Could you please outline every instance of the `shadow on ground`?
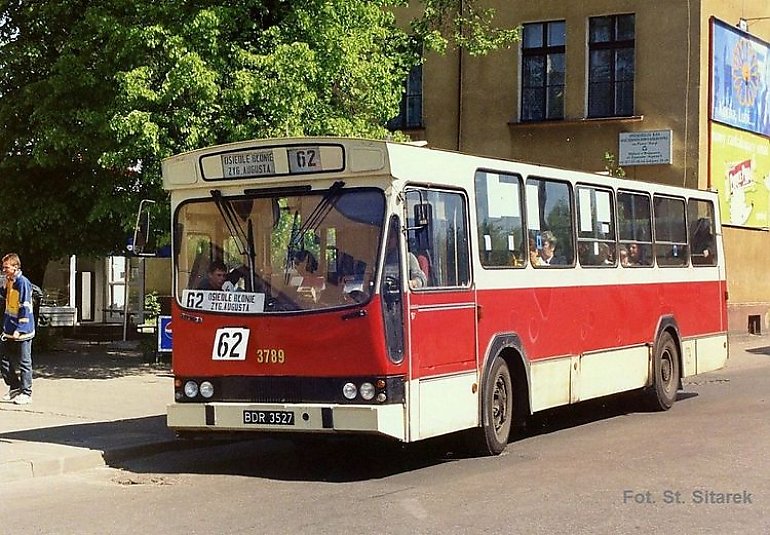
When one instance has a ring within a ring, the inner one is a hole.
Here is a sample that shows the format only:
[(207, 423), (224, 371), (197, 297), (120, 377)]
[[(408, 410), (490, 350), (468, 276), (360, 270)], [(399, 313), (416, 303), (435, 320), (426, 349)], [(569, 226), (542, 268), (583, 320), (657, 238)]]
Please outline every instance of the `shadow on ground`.
[(748, 348), (746, 350), (747, 352), (753, 354), (763, 355), (770, 356), (770, 346), (762, 346), (764, 347)]
[(116, 451), (114, 458), (119, 460), (129, 455), (135, 456), (142, 453), (131, 448), (144, 448), (144, 451), (151, 454), (162, 450), (164, 441), (173, 444), (174, 434), (167, 428), (165, 414), (155, 416), (104, 422), (76, 424), (10, 432), (0, 434), (0, 445), (9, 441), (22, 441), (64, 445), (100, 451)]
[[(347, 482), (381, 478), (446, 463), (475, 458), (479, 451), (471, 448), (470, 433), (460, 433), (407, 445), (395, 441), (369, 437), (326, 435), (299, 436), (283, 435), (248, 435), (247, 439), (223, 441), (174, 440), (174, 435), (166, 426), (165, 414), (149, 417), (106, 422), (78, 424), (0, 434), (0, 443), (10, 440), (60, 444), (108, 452), (104, 459), (109, 466), (140, 474), (147, 473), (173, 474), (180, 473), (236, 475), (279, 480)], [(42, 353), (35, 358), (35, 373), (40, 377), (87, 379), (106, 379), (141, 373), (158, 373), (169, 369), (168, 364), (147, 363), (143, 354), (137, 347), (118, 343), (91, 344), (78, 341), (64, 341), (65, 347)], [(533, 437), (642, 411), (638, 396), (629, 394), (588, 401), (577, 405), (544, 411), (531, 418), (521, 438)], [(681, 402), (698, 394), (692, 392), (680, 392), (678, 398)], [(496, 462), (491, 459), (477, 459), (482, 462)], [(515, 442), (506, 451), (515, 451)]]
[(33, 366), (36, 378), (109, 379), (145, 373), (160, 373), (171, 370), (168, 361), (155, 361), (155, 354), (146, 355), (137, 342), (94, 342), (64, 339), (57, 342), (53, 348), (38, 352), (33, 348)]
[[(497, 461), (491, 457), (484, 458), (474, 446), (477, 442), (473, 433), (463, 432), (410, 444), (402, 444), (395, 441), (373, 437), (320, 435), (296, 436), (281, 434), (224, 442), (210, 441), (180, 441), (180, 447), (191, 448), (183, 454), (168, 452), (149, 457), (129, 459), (111, 465), (138, 474), (179, 474), (232, 475), (291, 481), (351, 482), (382, 478), (446, 463), (467, 461), (488, 463)], [(517, 439), (524, 439), (642, 411), (637, 396), (625, 395), (590, 401), (576, 406), (544, 411), (531, 419), (525, 432)], [(698, 395), (690, 392), (680, 392), (678, 398), (680, 402)], [(515, 454), (516, 444), (514, 440), (506, 450), (507, 454)], [(202, 449), (195, 449), (195, 444), (199, 444)]]

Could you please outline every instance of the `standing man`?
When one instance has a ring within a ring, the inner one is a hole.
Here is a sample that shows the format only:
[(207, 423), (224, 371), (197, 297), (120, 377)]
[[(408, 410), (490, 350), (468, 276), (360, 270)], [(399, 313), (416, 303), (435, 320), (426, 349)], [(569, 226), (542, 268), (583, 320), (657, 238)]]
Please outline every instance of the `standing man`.
[(3, 316), (2, 343), (2, 358), (0, 365), (3, 379), (9, 387), (9, 391), (1, 400), (19, 405), (31, 404), (32, 384), (32, 357), (31, 352), (32, 340), (35, 335), (35, 323), (33, 313), (32, 286), (29, 280), (22, 274), (20, 258), (16, 253), (8, 253), (2, 259), (2, 269), (5, 276), (4, 284), (0, 290), (0, 295), (5, 301), (5, 311)]

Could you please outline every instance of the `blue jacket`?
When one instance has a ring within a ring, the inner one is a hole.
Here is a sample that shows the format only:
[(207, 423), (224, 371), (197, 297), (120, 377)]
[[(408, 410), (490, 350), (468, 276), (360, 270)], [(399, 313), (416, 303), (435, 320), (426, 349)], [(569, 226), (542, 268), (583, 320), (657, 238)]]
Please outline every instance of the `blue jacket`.
[(3, 318), (3, 334), (10, 337), (17, 331), (20, 335), (16, 340), (20, 341), (33, 338), (35, 334), (35, 325), (32, 300), (32, 286), (29, 280), (19, 270), (11, 281), (6, 278), (1, 279), (4, 283), (0, 290), (0, 294), (5, 300), (5, 310)]

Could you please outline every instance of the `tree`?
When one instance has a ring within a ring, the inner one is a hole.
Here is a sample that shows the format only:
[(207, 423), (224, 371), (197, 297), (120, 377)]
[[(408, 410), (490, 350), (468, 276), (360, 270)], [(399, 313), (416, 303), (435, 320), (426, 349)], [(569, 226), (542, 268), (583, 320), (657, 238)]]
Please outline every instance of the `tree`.
[(603, 159), (605, 166), (605, 170), (608, 175), (619, 178), (624, 178), (626, 175), (625, 170), (619, 165), (614, 153), (609, 151), (605, 151)]
[(496, 30), (491, 25), (492, 12), (478, 9), (474, 0), (423, 0), (424, 11), (408, 32), (399, 29), (389, 8), (407, 4), (405, 0), (51, 0), (36, 2), (17, 0), (0, 3), (0, 184), (6, 200), (0, 203), (0, 248), (18, 251), (37, 281), (49, 259), (72, 254), (100, 255), (123, 250), (140, 198), (165, 201), (160, 178), (160, 161), (172, 154), (213, 144), (251, 138), (306, 135), (389, 136), (384, 124), (397, 113), (403, 82), (411, 67), (421, 60), (421, 49), (441, 50), (453, 41), (477, 54), (512, 42), (516, 32)]

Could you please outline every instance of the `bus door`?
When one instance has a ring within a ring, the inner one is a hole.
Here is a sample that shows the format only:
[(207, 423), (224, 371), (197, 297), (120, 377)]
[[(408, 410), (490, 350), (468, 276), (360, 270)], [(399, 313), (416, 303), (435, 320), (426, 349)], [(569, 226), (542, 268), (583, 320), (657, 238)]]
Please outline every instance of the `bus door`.
[(467, 198), (460, 192), (429, 189), (411, 189), (406, 192), (405, 258), (402, 264), (406, 270), (406, 327), (409, 364), (411, 375), (409, 395), (409, 423), (411, 439), (424, 438), (474, 426), (478, 420), (477, 376), (476, 325), (477, 319), (475, 289), (471, 283)]

